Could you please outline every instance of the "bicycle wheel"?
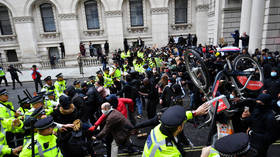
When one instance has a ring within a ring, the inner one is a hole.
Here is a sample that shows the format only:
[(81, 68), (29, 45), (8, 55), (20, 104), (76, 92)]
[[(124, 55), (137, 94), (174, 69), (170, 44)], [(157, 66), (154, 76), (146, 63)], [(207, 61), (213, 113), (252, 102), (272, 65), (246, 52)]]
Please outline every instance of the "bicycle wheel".
[(193, 82), (198, 88), (203, 90), (206, 94), (210, 84), (210, 80), (208, 71), (204, 62), (199, 53), (194, 50), (190, 49), (189, 49), (185, 51), (184, 56), (186, 67), (189, 74)]
[[(257, 91), (261, 89), (263, 85), (264, 81), (264, 77), (262, 68), (261, 67), (258, 63), (257, 61), (256, 61), (252, 58), (246, 55), (240, 55), (235, 58), (233, 62), (234, 67), (233, 67), (236, 72), (241, 75), (239, 75), (235, 78), (238, 82), (238, 84), (237, 89), (240, 91), (244, 90), (245, 88), (252, 91)], [(247, 81), (247, 86), (246, 84)], [(248, 80), (249, 78), (249, 82)]]

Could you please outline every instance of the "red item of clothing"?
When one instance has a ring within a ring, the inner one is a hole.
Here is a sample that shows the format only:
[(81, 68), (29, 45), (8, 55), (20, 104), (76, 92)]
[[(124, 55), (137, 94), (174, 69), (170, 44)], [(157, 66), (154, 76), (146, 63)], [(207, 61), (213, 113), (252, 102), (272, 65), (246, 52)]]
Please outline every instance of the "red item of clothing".
[(128, 104), (128, 108), (130, 112), (134, 112), (134, 103), (132, 99), (128, 98), (119, 98), (118, 101), (118, 105), (117, 110), (120, 112), (127, 118), (127, 113), (126, 104)]
[[(134, 110), (134, 103), (132, 99), (126, 98), (119, 98), (118, 100), (118, 104), (117, 111), (121, 112), (127, 119), (127, 113), (126, 104), (128, 104), (129, 111), (133, 112)], [(87, 130), (91, 131), (94, 131), (96, 128), (98, 126), (106, 119), (107, 115), (103, 114), (102, 114), (100, 118), (99, 116), (99, 119), (95, 122), (94, 126), (91, 127)]]
[(104, 114), (103, 113), (95, 123), (94, 126), (91, 127), (87, 130), (91, 131), (94, 131), (98, 125), (99, 126), (106, 118), (108, 116)]
[(37, 68), (35, 69), (32, 68), (32, 78), (34, 81), (37, 77), (38, 74), (41, 78), (43, 76), (39, 73)]

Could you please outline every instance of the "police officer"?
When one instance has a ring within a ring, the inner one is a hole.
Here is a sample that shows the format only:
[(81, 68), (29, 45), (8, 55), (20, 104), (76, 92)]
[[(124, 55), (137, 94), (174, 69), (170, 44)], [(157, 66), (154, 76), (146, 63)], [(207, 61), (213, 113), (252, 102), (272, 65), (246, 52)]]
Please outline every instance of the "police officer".
[(53, 91), (54, 91), (55, 87), (54, 89), (53, 83), (51, 77), (52, 76), (46, 76), (48, 77), (44, 78), (45, 83), (46, 83), (41, 90), (41, 92), (45, 91), (47, 93)]
[(88, 86), (93, 87), (95, 83), (96, 78), (94, 77), (96, 76), (91, 76), (88, 78), (89, 80), (87, 83)]
[[(34, 145), (35, 153), (35, 157), (43, 157), (41, 156), (50, 157), (61, 157), (63, 156), (60, 151), (60, 150), (57, 146), (57, 138), (54, 134), (53, 136), (53, 130), (56, 125), (54, 122), (52, 117), (46, 117), (48, 118), (41, 119), (37, 121), (34, 125), (34, 127), (38, 130), (38, 134), (35, 135), (35, 147)], [(22, 157), (32, 156), (32, 146), (30, 143), (26, 145), (25, 146), (19, 156)]]
[(29, 99), (26, 97), (20, 100), (19, 101), (18, 103), (20, 107), (16, 110), (22, 114), (26, 114), (24, 113), (29, 112), (27, 111), (31, 109), (30, 106)]
[(14, 129), (18, 129), (22, 128), (23, 124), (19, 119), (13, 119), (15, 120), (9, 119), (4, 119), (0, 118), (0, 157), (3, 157), (5, 155), (10, 155), (10, 154), (14, 155), (18, 155), (22, 148), (22, 146), (20, 146), (16, 148), (10, 148), (8, 144), (7, 145), (6, 134), (7, 131), (11, 132)]
[(66, 88), (66, 82), (63, 77), (62, 73), (60, 73), (56, 75), (57, 79), (57, 80), (54, 85), (55, 89), (56, 96), (59, 97), (63, 94), (63, 92)]
[(112, 87), (113, 83), (114, 85), (113, 80), (110, 74), (109, 73), (109, 68), (106, 68), (104, 71), (103, 75), (104, 77), (104, 86), (105, 88), (109, 88)]
[[(15, 116), (15, 114), (13, 110), (14, 110), (14, 106), (13, 106), (12, 102), (10, 102), (8, 101), (9, 97), (6, 89), (2, 89), (1, 91), (0, 89), (0, 118), (12, 118), (12, 117), (14, 118)], [(17, 117), (18, 115), (18, 114), (16, 115)]]
[(216, 141), (216, 142), (213, 147), (209, 147), (203, 148), (202, 152), (201, 157), (234, 157), (241, 156), (252, 157), (256, 155), (258, 151), (251, 147), (249, 140), (249, 136), (247, 134), (243, 133), (237, 133), (227, 136), (226, 136)]
[(8, 83), (7, 80), (5, 76), (5, 72), (3, 68), (4, 67), (0, 67), (0, 85), (1, 85), (3, 78), (5, 82), (6, 87), (7, 85), (8, 87)]
[(45, 102), (46, 107), (50, 109), (53, 109), (54, 108), (59, 104), (57, 100), (56, 102), (55, 94), (54, 91), (50, 91), (52, 92), (48, 92), (46, 95)]
[(206, 103), (202, 105), (196, 110), (191, 112), (192, 111), (185, 111), (185, 109), (181, 106), (176, 105), (169, 108), (162, 114), (161, 119), (161, 124), (157, 125), (151, 132), (147, 139), (142, 156), (145, 157), (164, 157), (166, 156), (171, 157), (175, 157), (184, 156), (184, 151), (181, 145), (178, 144), (178, 140), (176, 136), (181, 132), (183, 131), (185, 121), (188, 120), (192, 119), (194, 116), (198, 116), (203, 115), (207, 113), (209, 109), (209, 104)]

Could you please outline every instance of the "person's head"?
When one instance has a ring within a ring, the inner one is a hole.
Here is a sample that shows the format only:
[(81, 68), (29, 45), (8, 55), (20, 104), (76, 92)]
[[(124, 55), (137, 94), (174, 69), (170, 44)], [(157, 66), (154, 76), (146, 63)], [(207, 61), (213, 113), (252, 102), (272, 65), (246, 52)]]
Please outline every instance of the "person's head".
[(272, 103), (272, 98), (270, 94), (265, 94), (263, 93), (259, 95), (256, 100), (256, 103), (262, 106), (270, 106)]
[(220, 156), (223, 157), (253, 157), (257, 155), (257, 151), (253, 148), (251, 147), (249, 137), (246, 133), (237, 133), (223, 137), (219, 139), (215, 142), (214, 147), (219, 153)]
[(75, 80), (73, 84), (76, 89), (80, 89), (81, 88), (81, 84), (80, 81), (76, 80)]
[(62, 95), (59, 97), (59, 102), (60, 108), (61, 106), (63, 110), (67, 110), (71, 108), (72, 103), (70, 98), (68, 96)]
[(0, 92), (0, 101), (3, 102), (7, 102), (9, 97), (8, 98), (8, 93), (6, 89), (2, 89)]
[(246, 36), (247, 35), (246, 32), (243, 32), (243, 36)]
[(111, 107), (110, 103), (106, 102), (102, 104), (101, 107), (101, 112), (106, 115), (112, 110), (112, 105)]
[(104, 71), (105, 74), (109, 74), (110, 71), (109, 68), (105, 68)]
[(166, 136), (176, 136), (183, 131), (184, 126), (186, 118), (186, 113), (184, 107), (178, 105), (174, 105), (176, 106), (169, 107), (161, 116), (162, 129), (166, 131), (169, 135)]
[(32, 106), (32, 107), (36, 109), (44, 106), (44, 101), (43, 96), (37, 95), (39, 96), (35, 96), (31, 98), (30, 103)]
[(68, 96), (72, 98), (76, 93), (76, 90), (74, 86), (72, 85), (68, 86), (64, 91), (64, 93)]
[(56, 75), (58, 81), (63, 81), (64, 79), (62, 73), (60, 73)]
[(242, 49), (242, 54), (247, 54), (247, 49)]
[(52, 86), (52, 81), (51, 76), (47, 76), (44, 80), (47, 85)]
[(37, 120), (35, 124), (34, 125), (34, 126), (38, 131), (39, 134), (43, 136), (45, 136), (52, 135), (53, 131), (53, 130), (56, 125), (55, 125), (52, 117), (48, 117), (41, 119)]
[(112, 105), (113, 108), (117, 108), (118, 106), (118, 97), (114, 94), (112, 94), (110, 95), (105, 98), (107, 102), (111, 105)]
[(87, 83), (83, 82), (81, 85), (82, 90), (85, 92), (88, 90), (88, 86)]
[(36, 65), (32, 65), (32, 69), (35, 70), (37, 69), (37, 66)]
[(30, 105), (29, 100), (26, 96), (26, 98), (24, 98), (20, 100), (19, 100), (18, 104), (21, 105), (19, 106), (25, 109), (30, 109)]

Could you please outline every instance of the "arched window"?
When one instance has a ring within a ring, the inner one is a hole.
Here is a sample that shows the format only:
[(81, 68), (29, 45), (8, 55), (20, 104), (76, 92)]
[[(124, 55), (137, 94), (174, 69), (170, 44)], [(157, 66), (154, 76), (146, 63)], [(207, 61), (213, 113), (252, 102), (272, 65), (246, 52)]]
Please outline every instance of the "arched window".
[(178, 24), (183, 23), (187, 23), (187, 12), (188, 4), (188, 0), (175, 0), (175, 23)]
[(84, 3), (85, 7), (86, 18), (87, 24), (87, 28), (90, 29), (98, 29), (100, 28), (99, 23), (98, 8), (96, 0), (89, 0), (91, 1), (87, 1)]
[(134, 26), (144, 26), (143, 15), (143, 1), (141, 0), (129, 0), (130, 10), (130, 16), (131, 24), (132, 28)]
[(1, 35), (9, 35), (13, 34), (10, 20), (9, 15), (8, 8), (4, 6), (0, 6), (0, 27)]
[(56, 32), (56, 27), (54, 17), (52, 5), (48, 3), (47, 3), (40, 5), (41, 16), (44, 30), (44, 32)]

